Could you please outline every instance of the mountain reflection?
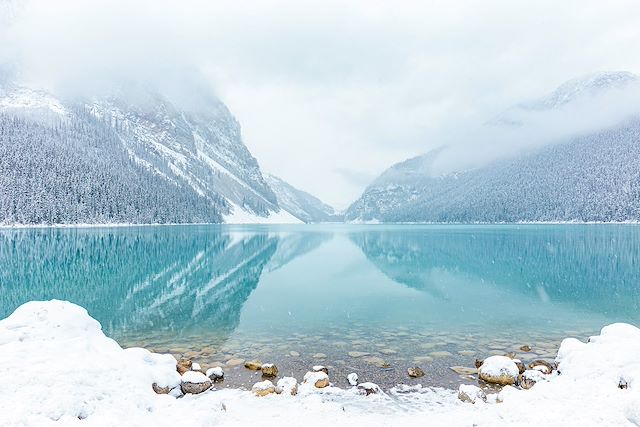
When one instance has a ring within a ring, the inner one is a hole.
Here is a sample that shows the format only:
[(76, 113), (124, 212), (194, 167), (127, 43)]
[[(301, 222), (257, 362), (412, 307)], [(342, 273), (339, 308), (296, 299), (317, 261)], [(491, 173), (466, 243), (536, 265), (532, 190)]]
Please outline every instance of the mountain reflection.
[(489, 282), (543, 301), (568, 302), (589, 310), (616, 315), (636, 315), (640, 306), (640, 231), (636, 226), (614, 225), (569, 225), (545, 226), (493, 226), (400, 228), (395, 231), (370, 229), (349, 234), (351, 239), (377, 268), (394, 281), (428, 293), (437, 298), (448, 298), (439, 283), (434, 283), (431, 271), (444, 271), (469, 278), (469, 283)]
[(31, 300), (65, 299), (85, 307), (91, 315), (101, 322), (106, 333), (116, 337), (132, 332), (138, 333), (147, 330), (185, 333), (194, 328), (210, 328), (218, 333), (230, 333), (238, 324), (243, 304), (256, 287), (265, 268), (274, 270), (322, 244), (330, 235), (318, 233), (299, 233), (283, 236), (265, 231), (251, 232), (225, 230), (219, 227), (155, 227), (149, 228), (0, 230), (0, 318), (4, 318), (22, 303)]

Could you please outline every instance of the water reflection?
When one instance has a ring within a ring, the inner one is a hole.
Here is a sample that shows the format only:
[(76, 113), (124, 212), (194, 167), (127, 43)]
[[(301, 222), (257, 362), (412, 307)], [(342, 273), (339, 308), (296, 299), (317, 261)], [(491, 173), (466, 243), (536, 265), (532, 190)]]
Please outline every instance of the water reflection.
[(615, 225), (586, 225), (526, 226), (399, 227), (392, 231), (374, 228), (364, 232), (354, 232), (349, 235), (351, 239), (377, 268), (394, 281), (444, 300), (451, 298), (449, 290), (436, 280), (444, 273), (465, 277), (469, 284), (488, 282), (522, 294), (533, 300), (568, 303), (586, 309), (615, 316), (637, 318), (640, 302), (640, 230), (637, 226)]

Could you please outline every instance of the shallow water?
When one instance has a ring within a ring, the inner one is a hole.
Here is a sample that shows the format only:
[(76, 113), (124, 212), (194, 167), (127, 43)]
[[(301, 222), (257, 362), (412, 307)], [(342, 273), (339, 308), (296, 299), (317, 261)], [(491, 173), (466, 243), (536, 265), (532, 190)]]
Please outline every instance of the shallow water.
[[(198, 226), (68, 229), (0, 230), (0, 317), (7, 317), (18, 305), (33, 299), (66, 299), (84, 306), (102, 324), (105, 332), (125, 346), (139, 346), (192, 358), (204, 366), (225, 365), (227, 386), (249, 386), (258, 379), (255, 373), (232, 364), (253, 359), (276, 363), (282, 374), (300, 377), (314, 364), (328, 365), (333, 383), (346, 387), (346, 373), (357, 372), (362, 380), (371, 380), (387, 387), (399, 383), (450, 386), (477, 380), (451, 371), (450, 366), (473, 367), (474, 358), (514, 351), (525, 361), (536, 358), (552, 359), (563, 336), (585, 339), (616, 320), (640, 324), (640, 227), (635, 225), (401, 226), (321, 225), (315, 226)], [(426, 372), (425, 378), (409, 379), (405, 371), (409, 366), (419, 366)], [(530, 344), (533, 351), (525, 354), (519, 347)]]

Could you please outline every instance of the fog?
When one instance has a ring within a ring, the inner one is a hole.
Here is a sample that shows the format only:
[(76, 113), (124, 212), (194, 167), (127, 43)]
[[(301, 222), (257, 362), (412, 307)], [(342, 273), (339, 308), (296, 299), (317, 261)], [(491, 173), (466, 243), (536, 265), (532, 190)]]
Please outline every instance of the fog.
[(245, 142), (264, 169), (342, 209), (355, 199), (372, 179), (395, 162), (449, 144), (436, 163), (437, 173), (470, 167), (619, 120), (637, 108), (637, 90), (616, 94), (616, 100), (608, 99), (547, 113), (530, 113), (518, 128), (487, 126), (486, 122), (515, 104), (545, 95), (568, 79), (598, 71), (625, 70), (639, 74), (640, 3), (630, 0), (604, 2), (597, 0), (555, 2), (548, 0), (520, 2), (490, 0), (445, 2), (338, 1), (250, 0), (185, 1), (59, 0), (0, 1), (0, 64), (15, 66), (21, 80), (67, 96), (87, 96), (111, 91), (125, 82), (140, 82), (188, 103), (210, 91), (220, 97), (241, 122)]

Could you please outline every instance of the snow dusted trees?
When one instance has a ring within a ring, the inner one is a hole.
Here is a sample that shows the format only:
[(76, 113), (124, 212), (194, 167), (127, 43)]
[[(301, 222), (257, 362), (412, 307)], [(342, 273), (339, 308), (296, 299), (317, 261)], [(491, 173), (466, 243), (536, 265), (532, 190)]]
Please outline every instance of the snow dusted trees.
[(27, 117), (0, 115), (0, 223), (9, 224), (108, 223), (156, 223), (221, 222), (221, 212), (227, 210), (224, 200), (215, 194), (205, 197), (179, 182), (167, 180), (161, 175), (135, 162), (128, 154), (112, 128), (82, 111), (76, 111), (73, 120), (58, 120), (52, 123)]

